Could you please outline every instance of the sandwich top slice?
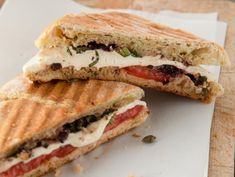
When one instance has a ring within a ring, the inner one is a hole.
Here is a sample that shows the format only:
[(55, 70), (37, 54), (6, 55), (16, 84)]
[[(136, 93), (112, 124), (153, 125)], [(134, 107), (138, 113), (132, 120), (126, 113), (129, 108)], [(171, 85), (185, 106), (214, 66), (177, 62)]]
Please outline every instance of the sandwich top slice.
[(118, 82), (107, 82), (94, 80), (65, 82), (67, 81), (55, 81), (42, 84), (35, 83), (33, 84), (21, 76), (19, 76), (3, 86), (0, 91), (0, 177), (32, 176), (35, 177), (40, 176), (92, 150), (101, 144), (143, 123), (147, 117), (149, 112), (145, 102), (138, 100), (144, 95), (143, 90), (138, 87)]
[[(78, 15), (68, 15), (60, 19), (46, 29), (36, 42), (36, 46), (41, 49), (55, 47), (66, 47), (64, 46), (76, 47), (76, 51), (80, 52), (84, 50), (81, 46), (86, 47), (88, 43), (94, 41), (99, 44), (109, 45), (108, 47), (102, 46), (108, 50), (110, 46), (115, 48), (115, 50), (128, 48), (132, 55), (141, 56), (154, 56), (159, 55), (170, 60), (183, 62), (189, 65), (209, 64), (222, 65), (230, 63), (228, 56), (224, 49), (217, 44), (200, 38), (190, 33), (178, 29), (174, 29), (157, 23), (152, 22), (141, 17), (132, 14), (119, 12), (107, 12), (105, 13), (82, 14)], [(127, 54), (125, 50), (119, 53)]]
[(26, 77), (33, 81), (37, 81), (46, 82), (55, 79), (67, 80), (72, 78), (85, 79), (89, 78), (107, 80), (114, 80), (126, 82), (140, 86), (153, 88), (159, 90), (171, 92), (181, 95), (186, 96), (206, 102), (210, 102), (213, 98), (222, 94), (223, 89), (210, 75), (207, 71), (198, 65), (201, 64), (216, 64), (221, 65), (228, 64), (229, 60), (227, 55), (223, 48), (216, 44), (205, 40), (183, 31), (174, 29), (149, 21), (137, 16), (125, 13), (115, 12), (108, 13), (68, 15), (59, 20), (45, 30), (36, 43), (40, 50), (29, 62), (25, 64), (23, 70)]

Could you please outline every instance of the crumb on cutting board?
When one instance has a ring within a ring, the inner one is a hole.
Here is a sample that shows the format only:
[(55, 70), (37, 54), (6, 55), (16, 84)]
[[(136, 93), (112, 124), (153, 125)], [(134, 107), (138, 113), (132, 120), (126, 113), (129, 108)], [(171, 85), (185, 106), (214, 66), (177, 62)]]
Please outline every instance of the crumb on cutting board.
[(132, 137), (137, 138), (141, 137), (142, 136), (136, 133), (134, 133), (133, 132)]
[(76, 164), (75, 166), (74, 164), (73, 171), (78, 174), (82, 173), (83, 169), (83, 168), (80, 164)]
[(59, 168), (55, 170), (55, 177), (57, 177), (61, 175), (61, 169)]
[(98, 160), (100, 158), (97, 156), (93, 159)]

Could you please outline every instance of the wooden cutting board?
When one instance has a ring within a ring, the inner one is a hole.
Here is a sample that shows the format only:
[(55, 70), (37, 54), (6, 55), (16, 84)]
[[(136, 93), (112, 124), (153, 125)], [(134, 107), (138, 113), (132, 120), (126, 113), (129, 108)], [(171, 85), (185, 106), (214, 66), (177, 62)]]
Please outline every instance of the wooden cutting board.
[[(235, 133), (235, 56), (235, 3), (225, 0), (75, 0), (78, 2), (82, 3), (91, 7), (106, 8), (129, 8), (146, 11), (153, 12), (158, 12), (159, 10), (168, 9), (186, 12), (219, 12), (219, 20), (227, 22), (228, 26), (228, 30), (226, 39), (225, 48), (229, 55), (231, 60), (232, 65), (229, 67), (224, 67), (221, 72), (220, 79), (220, 83), (222, 83), (225, 88), (225, 94), (221, 97), (216, 100), (216, 103), (211, 132), (210, 149), (209, 172), (208, 177), (234, 177), (234, 155)], [(3, 2), (5, 0), (0, 0), (0, 7)]]
[(216, 104), (214, 114), (211, 132), (210, 148), (209, 169), (208, 177), (234, 177), (234, 153), (235, 131), (235, 56), (235, 3), (225, 0), (78, 0), (76, 1), (91, 7), (104, 8), (130, 8), (134, 9), (147, 11), (152, 12), (156, 12), (164, 9), (168, 9), (186, 12), (218, 12), (219, 16), (219, 20), (224, 21), (228, 24), (228, 29), (226, 38), (225, 49), (229, 54), (231, 61), (232, 65), (229, 67), (224, 67), (221, 72), (220, 79), (220, 83), (224, 86), (225, 90), (225, 94), (221, 97), (216, 100)]

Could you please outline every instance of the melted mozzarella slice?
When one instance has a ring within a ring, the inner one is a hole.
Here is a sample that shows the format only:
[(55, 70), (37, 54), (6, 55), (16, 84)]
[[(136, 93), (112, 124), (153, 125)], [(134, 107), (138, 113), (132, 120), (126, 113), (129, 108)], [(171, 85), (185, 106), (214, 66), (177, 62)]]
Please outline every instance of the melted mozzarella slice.
[(101, 49), (93, 50), (88, 50), (84, 52), (77, 54), (72, 48), (70, 54), (68, 53), (67, 48), (52, 48), (48, 49), (43, 49), (37, 54), (28, 62), (24, 65), (23, 69), (24, 73), (28, 73), (37, 72), (46, 69), (46, 66), (50, 65), (54, 63), (60, 63), (64, 67), (73, 66), (76, 70), (80, 70), (83, 67), (87, 67), (96, 60), (96, 55), (95, 51), (97, 51), (99, 55), (98, 62), (93, 67), (99, 68), (112, 66), (113, 67), (120, 67), (120, 68), (137, 65), (144, 66), (150, 65), (157, 66), (165, 64), (172, 65), (184, 70), (189, 73), (201, 73), (201, 74), (211, 78), (208, 72), (200, 67), (194, 66), (189, 66), (187, 67), (181, 63), (176, 61), (168, 60), (164, 57), (162, 60), (161, 55), (154, 56), (150, 56), (136, 57), (130, 55), (126, 57), (124, 57), (115, 51), (105, 51)]

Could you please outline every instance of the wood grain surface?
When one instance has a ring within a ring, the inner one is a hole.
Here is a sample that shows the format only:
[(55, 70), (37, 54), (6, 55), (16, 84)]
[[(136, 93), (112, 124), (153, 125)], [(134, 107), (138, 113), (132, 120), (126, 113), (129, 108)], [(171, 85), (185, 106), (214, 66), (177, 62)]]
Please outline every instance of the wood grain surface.
[[(216, 100), (215, 110), (212, 124), (211, 133), (210, 147), (209, 164), (209, 177), (234, 177), (234, 154), (235, 132), (235, 56), (235, 3), (225, 0), (75, 0), (78, 2), (82, 3), (91, 7), (106, 8), (129, 8), (146, 11), (153, 12), (157, 12), (160, 10), (168, 9), (180, 11), (185, 12), (218, 12), (219, 16), (219, 20), (225, 21), (228, 25), (228, 29), (226, 39), (225, 47), (230, 57), (232, 65), (230, 67), (226, 67), (222, 68), (220, 78), (220, 83), (222, 83), (225, 88), (225, 94), (221, 97)], [(3, 2), (5, 0), (0, 0), (0, 7)]]
[(0, 7), (1, 7), (4, 1), (5, 0), (0, 0)]
[(78, 0), (76, 1), (91, 7), (106, 8), (129, 8), (146, 11), (153, 12), (157, 12), (160, 10), (168, 9), (186, 12), (218, 12), (219, 16), (219, 20), (227, 22), (228, 28), (225, 45), (225, 49), (229, 54), (231, 61), (232, 65), (230, 67), (226, 67), (222, 68), (220, 78), (220, 82), (225, 88), (225, 94), (221, 97), (216, 100), (216, 103), (211, 131), (210, 149), (209, 162), (209, 168), (208, 177), (234, 177), (234, 153), (235, 131), (235, 56), (235, 3), (230, 1), (222, 0)]

